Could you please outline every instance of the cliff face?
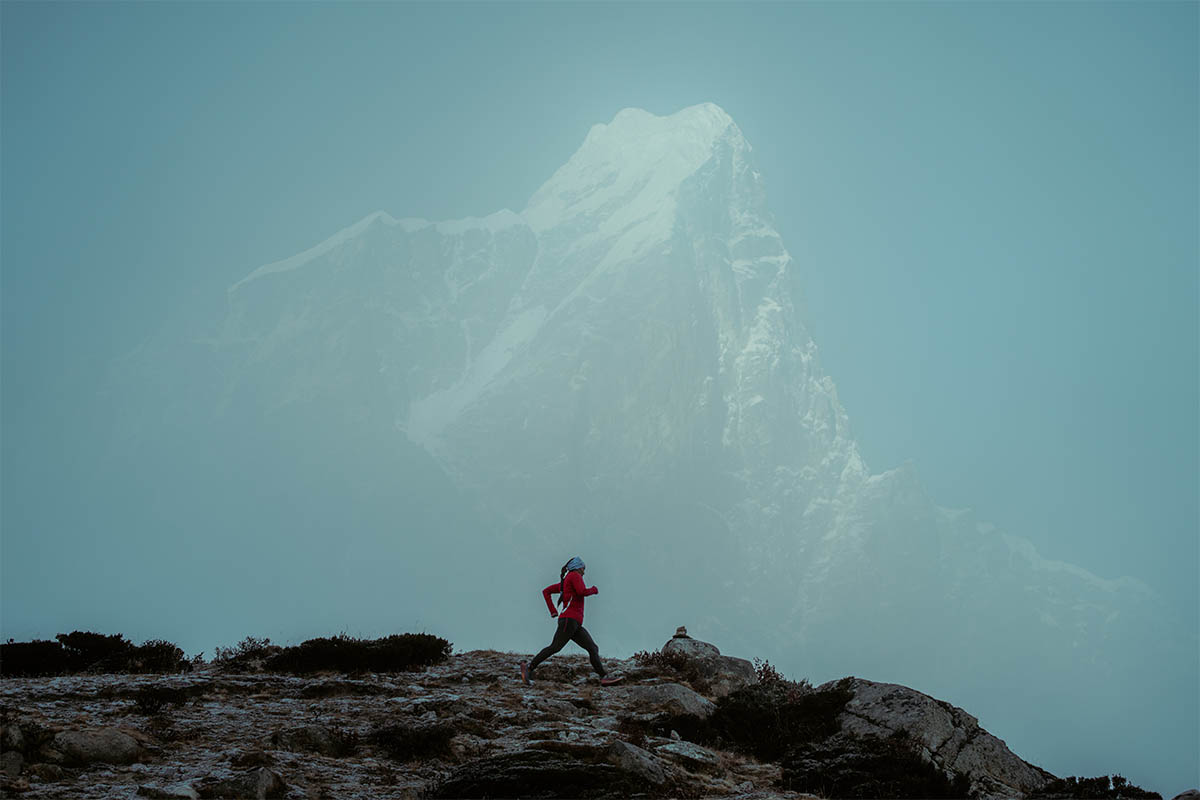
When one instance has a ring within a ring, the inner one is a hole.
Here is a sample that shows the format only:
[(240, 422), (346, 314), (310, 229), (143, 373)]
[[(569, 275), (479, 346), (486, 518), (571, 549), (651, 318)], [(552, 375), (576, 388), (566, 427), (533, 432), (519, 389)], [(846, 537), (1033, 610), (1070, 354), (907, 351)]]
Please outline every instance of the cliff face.
[[(1147, 751), (1144, 770), (1193, 757), (1196, 686), (1161, 686), (1146, 665), (1195, 658), (1195, 632), (1180, 630), (1170, 609), (1148, 588), (1131, 579), (1104, 580), (1073, 566), (1041, 559), (1029, 544), (958, 511), (939, 508), (908, 466), (874, 475), (860, 457), (844, 410), (800, 314), (802, 289), (772, 220), (751, 147), (725, 112), (708, 103), (662, 118), (631, 108), (592, 130), (578, 152), (516, 213), (439, 223), (375, 214), (307, 252), (258, 270), (229, 289), (227, 313), (204, 336), (154, 344), (120, 367), (117, 382), (137, 398), (119, 402), (124, 441), (181, 442), (172, 452), (212, 452), (250, 440), (281, 457), (242, 464), (234, 495), (250, 483), (282, 494), (301, 484), (310, 498), (348, 486), (335, 500), (352, 511), (358, 545), (402, 561), (404, 604), (429, 593), (463, 552), (516, 575), (546, 553), (596, 552), (627, 589), (606, 597), (610, 651), (633, 652), (685, 611), (705, 634), (809, 676), (860, 673), (922, 686), (968, 704), (1042, 753), (1062, 739), (1050, 726), (1026, 726), (1031, 716), (1063, 726), (1082, 751), (1122, 754), (1129, 746), (1098, 732), (1129, 724), (1142, 740), (1167, 727), (1178, 747)], [(512, 614), (499, 614), (470, 633), (510, 642)], [(499, 589), (498, 608), (525, 602)], [(264, 516), (267, 530), (292, 523)]]

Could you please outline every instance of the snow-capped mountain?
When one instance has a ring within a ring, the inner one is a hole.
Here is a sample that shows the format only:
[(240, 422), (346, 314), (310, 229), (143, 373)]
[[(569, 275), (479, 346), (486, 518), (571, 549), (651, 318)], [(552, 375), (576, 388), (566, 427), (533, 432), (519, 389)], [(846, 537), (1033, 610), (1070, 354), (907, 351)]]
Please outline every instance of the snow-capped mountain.
[[(790, 256), (775, 229), (750, 144), (722, 108), (706, 103), (663, 117), (629, 108), (591, 129), (579, 150), (535, 193), (524, 210), (449, 222), (393, 218), (379, 211), (302, 254), (260, 268), (228, 289), (228, 314), (203, 338), (149, 349), (129, 367), (142, 383), (155, 382), (161, 401), (132, 415), (178, 426), (180, 414), (207, 425), (279, 430), (282, 441), (320, 440), (346, 459), (337, 467), (382, 496), (403, 484), (389, 470), (437, 483), (426, 504), (469, 502), (488, 523), (487, 542), (520, 559), (562, 560), (578, 551), (607, 564), (632, 591), (607, 598), (606, 614), (621, 621), (606, 642), (612, 651), (642, 649), (642, 637), (685, 623), (732, 651), (775, 643), (768, 657), (791, 673), (824, 679), (849, 673), (913, 686), (979, 711), (982, 721), (1034, 761), (1067, 738), (1066, 754), (1098, 752), (1136, 776), (1191, 755), (1196, 688), (1156, 684), (1155, 659), (1188, 659), (1196, 647), (1153, 591), (1132, 579), (1104, 580), (1075, 566), (1043, 560), (1022, 538), (997, 531), (966, 512), (939, 508), (909, 466), (874, 475), (860, 456), (848, 420), (798, 310), (801, 293)], [(435, 569), (452, 545), (422, 544), (422, 570)], [(352, 439), (381, 454), (365, 466), (360, 451), (331, 444)], [(1117, 681), (1129, 702), (1097, 704)], [(189, 389), (169, 377), (180, 360), (188, 362)]]

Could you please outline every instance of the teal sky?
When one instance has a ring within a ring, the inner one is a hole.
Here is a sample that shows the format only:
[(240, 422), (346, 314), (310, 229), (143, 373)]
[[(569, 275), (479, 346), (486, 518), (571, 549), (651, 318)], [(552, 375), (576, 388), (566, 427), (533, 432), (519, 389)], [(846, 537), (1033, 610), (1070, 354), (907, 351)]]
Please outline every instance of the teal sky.
[[(1074, 562), (1104, 577), (1132, 574), (1166, 594), (1195, 625), (1200, 564), (1200, 345), (1198, 284), (1200, 5), (1192, 3), (336, 4), (4, 3), (0, 7), (0, 258), (3, 576), (51, 567), (35, 543), (47, 507), (70, 502), (72, 453), (103, 438), (93, 407), (108, 364), (181, 314), (219, 313), (225, 288), (262, 264), (298, 253), (375, 210), (442, 220), (516, 209), (579, 147), (589, 128), (631, 105), (664, 115), (706, 100), (725, 108), (753, 144), (779, 230), (807, 287), (807, 318), (870, 468), (877, 473), (912, 459), (933, 498), (1033, 540), (1044, 556)], [(4, 636), (33, 634), (5, 615)]]

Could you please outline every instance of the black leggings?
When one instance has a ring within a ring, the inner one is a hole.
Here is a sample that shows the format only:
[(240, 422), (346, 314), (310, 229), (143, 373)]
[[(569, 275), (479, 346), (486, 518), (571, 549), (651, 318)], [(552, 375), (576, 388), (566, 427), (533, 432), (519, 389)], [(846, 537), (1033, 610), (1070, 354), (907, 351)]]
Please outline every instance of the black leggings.
[(582, 647), (588, 652), (593, 669), (602, 677), (607, 674), (600, 660), (598, 648), (590, 635), (578, 620), (561, 616), (558, 621), (558, 626), (551, 644), (541, 650), (529, 664), (528, 670), (531, 674), (535, 667), (550, 656), (560, 651), (568, 641), (573, 641)]

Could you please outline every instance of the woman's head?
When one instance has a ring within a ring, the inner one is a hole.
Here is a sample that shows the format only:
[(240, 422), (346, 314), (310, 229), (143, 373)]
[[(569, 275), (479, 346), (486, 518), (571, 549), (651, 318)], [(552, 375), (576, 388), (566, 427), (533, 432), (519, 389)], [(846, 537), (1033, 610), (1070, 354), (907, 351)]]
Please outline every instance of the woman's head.
[[(564, 580), (566, 574), (570, 571), (577, 571), (582, 574), (585, 569), (585, 563), (577, 556), (569, 560), (560, 570), (560, 581)], [(559, 595), (559, 606), (565, 606), (565, 590)]]

